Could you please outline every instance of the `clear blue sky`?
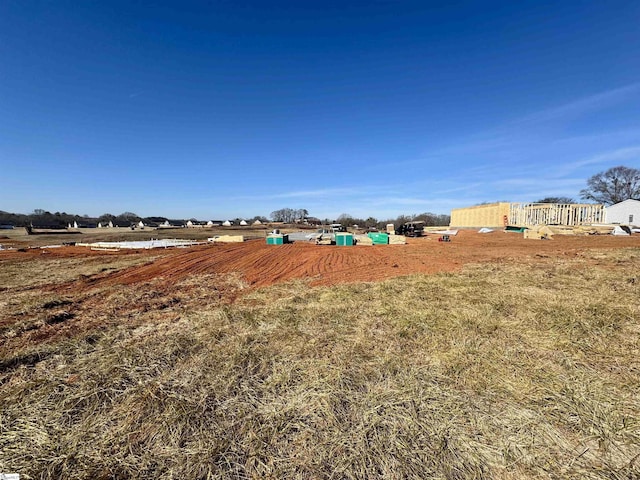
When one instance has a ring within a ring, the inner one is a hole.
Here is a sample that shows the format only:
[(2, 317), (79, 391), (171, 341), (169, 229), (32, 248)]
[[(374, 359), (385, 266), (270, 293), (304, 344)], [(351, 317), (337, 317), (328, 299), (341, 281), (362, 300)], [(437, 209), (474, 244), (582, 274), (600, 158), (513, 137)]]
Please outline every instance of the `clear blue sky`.
[(640, 169), (640, 1), (491, 2), (318, 1), (104, 2), (4, 0), (0, 4), (0, 210), (28, 213), (35, 209), (94, 215), (132, 211), (141, 215), (208, 219), (266, 215), (279, 208), (306, 208), (313, 216), (334, 218), (343, 213), (382, 218), (422, 212), (449, 213), (450, 209), (490, 201), (534, 201), (547, 195), (576, 197), (590, 175), (620, 164)]

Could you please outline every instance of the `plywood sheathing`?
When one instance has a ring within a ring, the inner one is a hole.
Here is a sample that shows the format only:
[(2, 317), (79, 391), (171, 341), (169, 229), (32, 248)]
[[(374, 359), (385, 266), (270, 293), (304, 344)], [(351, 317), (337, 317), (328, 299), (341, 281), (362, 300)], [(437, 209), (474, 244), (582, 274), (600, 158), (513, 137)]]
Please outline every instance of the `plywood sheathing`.
[(484, 227), (501, 228), (508, 224), (511, 204), (507, 202), (499, 202), (497, 203), (479, 205), (465, 208), (455, 209), (451, 210), (451, 216), (450, 227), (461, 227), (480, 228)]

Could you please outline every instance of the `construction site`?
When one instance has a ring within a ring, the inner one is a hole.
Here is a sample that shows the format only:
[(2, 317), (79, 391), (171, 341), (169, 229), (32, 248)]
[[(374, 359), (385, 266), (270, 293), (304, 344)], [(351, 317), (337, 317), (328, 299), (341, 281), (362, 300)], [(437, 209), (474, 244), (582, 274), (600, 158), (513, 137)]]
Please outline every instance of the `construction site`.
[[(412, 274), (456, 271), (466, 264), (498, 261), (519, 258), (535, 263), (536, 255), (575, 255), (585, 249), (612, 248), (640, 245), (640, 234), (626, 235), (626, 239), (610, 234), (614, 227), (606, 226), (598, 234), (598, 229), (587, 229), (578, 236), (575, 230), (558, 228), (554, 231), (531, 227), (531, 233), (484, 228), (480, 233), (474, 229), (426, 229), (421, 236), (413, 238), (381, 232), (371, 234), (325, 233), (323, 243), (321, 233), (309, 232), (272, 233), (263, 229), (243, 230), (244, 235), (213, 235), (204, 231), (201, 239), (140, 239), (145, 233), (126, 232), (133, 240), (75, 242), (64, 244), (51, 244), (57, 238), (49, 236), (34, 244), (34, 238), (13, 233), (11, 238), (0, 240), (4, 246), (0, 253), (0, 261), (32, 258), (87, 257), (118, 255), (150, 256), (152, 263), (129, 270), (96, 276), (91, 283), (109, 282), (126, 284), (147, 281), (157, 277), (170, 282), (193, 275), (237, 272), (252, 286), (263, 286), (294, 279), (308, 279), (312, 284), (329, 285), (345, 282), (372, 281)], [(551, 242), (531, 242), (530, 238), (555, 239)]]
[(554, 236), (539, 226), (528, 229), (427, 227), (413, 223), (403, 236), (391, 225), (386, 232), (341, 232), (325, 228), (305, 230), (282, 225), (239, 229), (81, 230), (72, 236), (8, 230), (0, 236), (0, 399), (1, 403), (0, 468), (21, 472), (28, 478), (330, 478), (339, 467), (350, 478), (418, 478), (427, 470), (432, 478), (564, 478), (566, 470), (558, 458), (572, 459), (571, 471), (581, 478), (638, 478), (638, 427), (637, 310), (640, 235), (602, 232)]
[[(550, 240), (557, 236), (628, 236), (640, 233), (640, 229), (631, 222), (640, 201), (630, 200), (611, 207), (611, 219), (629, 219), (627, 224), (607, 223), (607, 208), (598, 204), (569, 204), (496, 202), (451, 210), (450, 225), (439, 227), (425, 227), (424, 221), (410, 221), (400, 225), (388, 224), (385, 231), (366, 231), (337, 224), (301, 229), (299, 225), (270, 224), (259, 223), (234, 227), (230, 224), (202, 225), (198, 228), (171, 229), (167, 228), (126, 229), (114, 228), (83, 229), (76, 226), (63, 230), (39, 230), (33, 228), (6, 230), (5, 240), (0, 242), (0, 250), (8, 251), (41, 248), (46, 252), (63, 247), (73, 246), (89, 248), (93, 251), (115, 252), (123, 250), (181, 249), (205, 245), (236, 243), (262, 239), (268, 245), (276, 247), (302, 242), (322, 246), (355, 247), (388, 245), (392, 246), (415, 245), (414, 239), (435, 240), (444, 243), (470, 242), (469, 232), (477, 232), (486, 238), (486, 234), (498, 232), (519, 233), (524, 240)], [(627, 211), (620, 211), (626, 204)], [(508, 240), (518, 240), (512, 236)]]

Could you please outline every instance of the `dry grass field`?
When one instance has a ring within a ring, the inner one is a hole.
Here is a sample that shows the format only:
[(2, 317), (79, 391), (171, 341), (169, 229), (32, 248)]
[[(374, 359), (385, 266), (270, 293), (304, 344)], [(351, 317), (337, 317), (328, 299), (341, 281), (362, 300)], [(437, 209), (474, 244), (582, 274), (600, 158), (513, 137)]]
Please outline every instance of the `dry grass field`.
[[(43, 253), (0, 254), (0, 472), (19, 472), (23, 479), (196, 479), (219, 478), (327, 479), (412, 478), (459, 479), (640, 478), (640, 243), (637, 239), (587, 238), (536, 242), (501, 233), (492, 239), (468, 233), (446, 246), (422, 238), (402, 247), (345, 247), (347, 271), (330, 276), (338, 247), (282, 248), (282, 255), (306, 256), (324, 267), (314, 270), (311, 264), (286, 276), (284, 262), (271, 282), (259, 282), (261, 263), (274, 263), (271, 252), (249, 242), (244, 255), (255, 268), (206, 260), (203, 255), (237, 258), (234, 247), (108, 254), (72, 249)], [(194, 266), (192, 274), (176, 267), (188, 261)], [(389, 275), (384, 279), (374, 265), (382, 264)], [(375, 258), (369, 268), (359, 256)], [(410, 275), (410, 264), (425, 267)], [(349, 277), (349, 267), (361, 273)], [(367, 277), (367, 267), (378, 273)]]

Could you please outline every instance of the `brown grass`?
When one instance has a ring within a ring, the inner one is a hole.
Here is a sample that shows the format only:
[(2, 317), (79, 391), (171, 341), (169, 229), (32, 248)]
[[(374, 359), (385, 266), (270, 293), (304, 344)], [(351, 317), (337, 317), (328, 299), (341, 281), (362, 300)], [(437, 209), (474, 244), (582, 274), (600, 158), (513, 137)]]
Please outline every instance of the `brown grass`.
[[(6, 325), (0, 372), (0, 472), (20, 472), (24, 478), (435, 478), (450, 479), (601, 478), (640, 479), (640, 249), (588, 252), (572, 260), (552, 258), (534, 264), (485, 264), (465, 268), (461, 274), (418, 275), (381, 282), (314, 288), (298, 281), (249, 292), (230, 305), (225, 299), (244, 290), (242, 280), (234, 276), (195, 276), (175, 285), (170, 294), (157, 295), (154, 282), (56, 298), (22, 299), (12, 286), (2, 293), (13, 323)], [(45, 343), (30, 335), (43, 329), (59, 329), (74, 324), (68, 335), (47, 337)], [(47, 325), (50, 311), (67, 311), (75, 317)], [(20, 319), (43, 324), (31, 330), (19, 330), (14, 324)]]
[(39, 257), (23, 259), (19, 258), (2, 259), (2, 271), (0, 275), (2, 290), (19, 288), (23, 289), (46, 285), (52, 283), (62, 283), (88, 276), (106, 272), (115, 271), (128, 267), (154, 261), (154, 256), (133, 254), (114, 256), (79, 257), (65, 258), (50, 258), (43, 252)]

